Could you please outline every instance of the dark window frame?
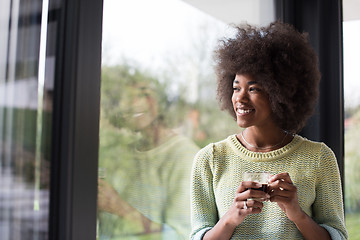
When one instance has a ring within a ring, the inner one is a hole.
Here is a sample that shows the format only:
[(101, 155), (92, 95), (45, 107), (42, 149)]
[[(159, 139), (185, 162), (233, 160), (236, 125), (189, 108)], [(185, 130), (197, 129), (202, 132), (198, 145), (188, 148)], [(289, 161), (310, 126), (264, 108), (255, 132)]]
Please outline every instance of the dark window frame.
[(56, 55), (53, 118), (53, 126), (51, 180), (49, 239), (60, 240), (68, 240), (95, 239), (96, 231), (97, 174), (98, 162), (98, 151), (100, 100), (101, 58), (102, 20), (103, 0), (90, 1), (84, 0), (62, 0), (58, 24)]

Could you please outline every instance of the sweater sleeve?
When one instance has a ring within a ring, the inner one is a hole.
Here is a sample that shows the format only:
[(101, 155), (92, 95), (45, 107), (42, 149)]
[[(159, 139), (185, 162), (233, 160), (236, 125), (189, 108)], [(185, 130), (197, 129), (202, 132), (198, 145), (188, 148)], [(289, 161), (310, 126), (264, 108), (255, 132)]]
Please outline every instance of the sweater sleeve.
[[(169, 175), (167, 179), (169, 188), (168, 191), (165, 213), (166, 219), (166, 223), (176, 230), (179, 235), (181, 234), (182, 239), (188, 239), (190, 232), (190, 193), (189, 189), (190, 185), (190, 176), (193, 159), (195, 154), (199, 151), (199, 147), (191, 142), (183, 140), (177, 144), (177, 148), (172, 152), (172, 156), (168, 158), (176, 159), (173, 163), (172, 169), (164, 169)], [(166, 239), (175, 239), (175, 237), (166, 236)]]
[(324, 144), (322, 144), (317, 172), (316, 197), (313, 207), (313, 217), (316, 222), (327, 230), (331, 236), (332, 239), (348, 239), (348, 235), (345, 227), (342, 192), (340, 175), (335, 155), (334, 154), (331, 149)]
[(209, 230), (217, 223), (218, 219), (218, 215), (213, 188), (212, 180), (213, 180), (212, 170), (213, 152), (213, 143), (204, 148), (199, 151), (194, 160), (191, 179), (191, 222), (192, 226), (191, 239), (195, 240), (202, 239), (203, 235)]

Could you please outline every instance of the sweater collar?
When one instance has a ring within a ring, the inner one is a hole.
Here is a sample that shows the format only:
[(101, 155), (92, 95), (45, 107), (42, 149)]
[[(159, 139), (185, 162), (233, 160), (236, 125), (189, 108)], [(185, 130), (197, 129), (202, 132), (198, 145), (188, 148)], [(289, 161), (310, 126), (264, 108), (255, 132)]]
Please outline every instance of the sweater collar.
[(234, 151), (244, 159), (255, 162), (273, 161), (274, 160), (284, 157), (298, 148), (304, 140), (301, 136), (297, 135), (295, 135), (291, 142), (286, 145), (283, 147), (272, 151), (266, 152), (254, 152), (249, 150), (242, 145), (239, 141), (236, 136), (236, 134), (232, 135), (230, 135), (227, 140), (228, 140), (230, 144)]

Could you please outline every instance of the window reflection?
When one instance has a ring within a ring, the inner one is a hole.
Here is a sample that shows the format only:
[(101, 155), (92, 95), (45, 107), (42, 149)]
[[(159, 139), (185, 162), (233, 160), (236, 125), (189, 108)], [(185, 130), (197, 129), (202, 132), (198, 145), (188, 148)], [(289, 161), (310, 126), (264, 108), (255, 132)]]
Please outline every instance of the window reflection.
[[(0, 20), (0, 121), (0, 239), (48, 239), (48, 235), (50, 172), (51, 115), (52, 107), (54, 48), (50, 49), (46, 46), (54, 46), (54, 43), (47, 45), (47, 40), (46, 30), (56, 28), (55, 22), (59, 1), (45, 1), (5, 0), (0, 3), (2, 16)], [(41, 52), (41, 45), (44, 51)]]
[(103, 67), (102, 100), (102, 113), (100, 137), (100, 166), (106, 171), (104, 178), (99, 180), (99, 210), (102, 212), (100, 216), (100, 234), (104, 239), (131, 236), (147, 237), (145, 239), (177, 239), (181, 234), (185, 237), (188, 233), (189, 223), (188, 201), (189, 197), (188, 187), (193, 156), (200, 149), (191, 139), (179, 134), (171, 128), (166, 115), (176, 113), (170, 104), (164, 92), (164, 88), (156, 79), (142, 73), (138, 70), (125, 66)]
[(190, 233), (190, 175), (193, 158), (199, 149), (211, 142), (217, 141), (235, 132), (237, 128), (229, 114), (218, 110), (216, 99), (216, 82), (212, 66), (212, 52), (219, 37), (232, 34), (227, 24), (179, 0), (134, 0), (128, 1), (104, 0), (103, 34), (103, 58), (101, 95), (100, 144), (99, 152), (98, 239), (187, 239)]

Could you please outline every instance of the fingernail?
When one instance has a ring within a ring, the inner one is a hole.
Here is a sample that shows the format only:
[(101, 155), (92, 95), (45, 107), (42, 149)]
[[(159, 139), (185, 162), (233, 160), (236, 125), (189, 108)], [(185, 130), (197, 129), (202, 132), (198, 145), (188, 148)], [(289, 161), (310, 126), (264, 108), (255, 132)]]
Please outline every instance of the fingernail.
[(255, 186), (258, 187), (262, 187), (262, 184), (258, 183), (257, 182)]
[(270, 195), (268, 194), (266, 194), (266, 198), (270, 198)]

